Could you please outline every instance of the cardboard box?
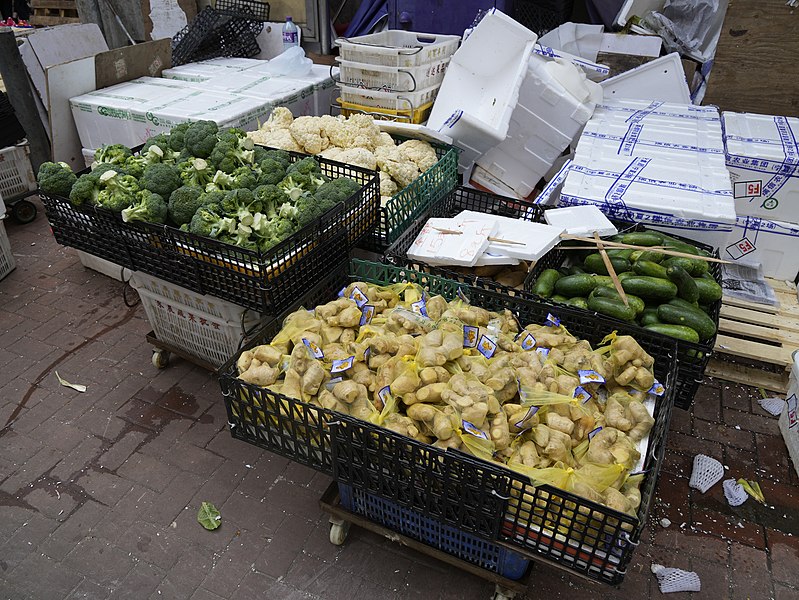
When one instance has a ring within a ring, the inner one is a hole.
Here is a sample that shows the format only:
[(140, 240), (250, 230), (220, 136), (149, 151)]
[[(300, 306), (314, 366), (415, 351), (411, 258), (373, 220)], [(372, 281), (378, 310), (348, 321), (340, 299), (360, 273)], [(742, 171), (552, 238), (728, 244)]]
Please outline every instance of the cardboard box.
[(726, 151), (726, 162), (732, 178), (736, 210), (739, 215), (762, 217), (766, 219), (795, 223), (799, 222), (799, 119), (787, 117), (726, 112), (722, 113)]
[(765, 276), (794, 282), (799, 272), (799, 225), (748, 216), (739, 216), (728, 237), (724, 246), (719, 248), (721, 258), (727, 260), (743, 260), (761, 263)]

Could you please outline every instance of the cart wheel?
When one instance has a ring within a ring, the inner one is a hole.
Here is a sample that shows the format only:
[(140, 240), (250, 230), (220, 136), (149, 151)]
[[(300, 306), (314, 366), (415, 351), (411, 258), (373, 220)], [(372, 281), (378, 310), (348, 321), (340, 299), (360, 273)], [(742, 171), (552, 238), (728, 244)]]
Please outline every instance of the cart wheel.
[(170, 355), (169, 352), (158, 349), (154, 349), (152, 356), (152, 364), (158, 369), (163, 369), (167, 367), (169, 363), (169, 359)]
[(330, 520), (330, 541), (333, 545), (340, 546), (345, 542), (350, 528), (350, 522), (332, 518)]
[(501, 585), (497, 584), (495, 590), (492, 600), (511, 600), (515, 597), (516, 593), (510, 590), (505, 589)]
[(29, 201), (25, 200), (18, 200), (12, 207), (12, 215), (19, 223), (24, 224), (32, 222), (35, 218), (37, 214), (37, 209), (35, 205)]

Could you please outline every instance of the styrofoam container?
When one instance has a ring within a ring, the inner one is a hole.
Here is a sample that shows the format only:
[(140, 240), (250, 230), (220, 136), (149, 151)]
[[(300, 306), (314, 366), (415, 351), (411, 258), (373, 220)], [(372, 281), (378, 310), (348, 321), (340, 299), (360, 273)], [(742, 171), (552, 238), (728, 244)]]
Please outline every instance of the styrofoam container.
[(435, 62), (451, 56), (457, 49), (460, 41), (460, 36), (428, 34), (399, 30), (388, 30), (372, 34), (349, 38), (338, 38), (335, 42), (340, 48), (340, 57), (345, 60), (362, 63), (398, 67), (414, 67)]
[(13, 255), (8, 236), (6, 232), (3, 218), (0, 218), (0, 280), (4, 279), (17, 266)]
[(395, 92), (364, 89), (347, 86), (339, 83), (340, 95), (342, 102), (392, 110), (409, 110), (414, 111), (434, 101), (439, 90), (439, 86), (437, 85), (411, 92)]
[(162, 77), (172, 79), (194, 82), (201, 82), (213, 77), (222, 76), (230, 77), (260, 66), (266, 61), (246, 58), (229, 58), (221, 57), (170, 68), (162, 71)]
[(102, 258), (80, 250), (76, 250), (77, 254), (82, 265), (87, 268), (93, 270), (118, 281), (125, 281), (129, 280), (132, 272), (128, 269)]
[(794, 351), (793, 356), (793, 364), (789, 378), (789, 382), (786, 397), (787, 404), (779, 418), (779, 426), (788, 450), (795, 471), (799, 474), (799, 351)]
[(740, 260), (760, 262), (765, 276), (785, 280), (794, 281), (799, 271), (799, 224), (787, 223), (749, 216), (739, 216), (725, 244), (720, 247), (720, 258), (728, 260)]
[[(501, 193), (509, 187), (517, 197), (524, 198), (528, 196), (589, 119), (602, 93), (599, 85), (586, 79), (584, 73), (571, 63), (561, 60), (553, 62), (533, 53), (529, 60), (527, 73), (520, 89), (518, 101), (512, 113), (507, 136), (504, 141), (489, 150), (476, 161), (480, 169), (472, 172), (472, 180), (495, 193)], [(495, 185), (495, 181), (501, 182), (501, 187)], [(490, 174), (490, 178), (485, 177), (484, 173)]]
[(556, 49), (536, 43), (533, 50), (534, 54), (551, 59), (562, 59), (570, 62), (585, 72), (587, 77), (593, 81), (601, 81), (607, 78), (610, 73), (610, 69), (607, 65), (599, 64), (581, 57)]
[(243, 336), (242, 326), (248, 329), (257, 323), (258, 315), (231, 303), (209, 296), (200, 295), (168, 282), (140, 272), (133, 272), (129, 283), (138, 291), (148, 319), (158, 340), (180, 349), (215, 366), (220, 366), (236, 353)]
[(679, 54), (675, 52), (654, 60), (610, 78), (601, 82), (606, 99), (635, 99), (690, 104), (691, 98), (684, 71)]
[(582, 205), (563, 208), (557, 208), (546, 210), (544, 214), (545, 221), (549, 224), (560, 228), (568, 234), (593, 237), (594, 232), (603, 237), (615, 235), (619, 231), (595, 205)]
[(504, 140), (507, 136), (512, 114), (518, 101), (520, 88), (526, 74), (536, 35), (500, 11), (493, 9), (487, 13), (451, 59), (428, 121), (428, 126), (450, 136), (462, 151), (459, 157), (459, 168), (464, 171), (470, 168), (481, 155)]
[[(37, 189), (38, 185), (29, 159), (30, 151), (26, 140), (20, 144), (0, 149), (0, 196), (9, 200)], [(0, 217), (6, 213), (3, 205)]]
[(94, 162), (94, 157), (97, 149), (82, 148), (82, 153), (86, 167), (91, 169), (91, 166)]
[(449, 57), (427, 64), (414, 67), (393, 67), (348, 61), (337, 57), (340, 70), (340, 81), (348, 86), (362, 88), (393, 92), (411, 92), (440, 84), (444, 77), (450, 59)]
[(741, 113), (724, 112), (722, 115), (726, 148), (726, 162), (732, 178), (736, 209), (739, 215), (755, 216), (795, 223), (799, 222), (799, 118)]

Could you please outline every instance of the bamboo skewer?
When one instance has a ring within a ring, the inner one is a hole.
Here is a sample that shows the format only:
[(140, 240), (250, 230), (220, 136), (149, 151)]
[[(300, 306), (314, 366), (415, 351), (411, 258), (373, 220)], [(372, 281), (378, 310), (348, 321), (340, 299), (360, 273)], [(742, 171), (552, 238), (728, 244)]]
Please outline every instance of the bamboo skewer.
[(599, 237), (598, 232), (594, 231), (594, 237), (599, 253), (602, 258), (609, 275), (613, 282), (615, 288), (626, 307), (629, 307), (629, 302), (625, 292), (617, 275), (610, 259), (605, 249), (602, 241)]
[[(501, 244), (516, 245), (524, 246), (526, 244), (522, 242), (500, 238), (492, 236), (488, 236), (487, 239), (488, 241)], [(464, 233), (458, 230), (454, 230), (436, 227), (434, 227), (435, 230), (441, 233), (447, 234), (460, 235)]]
[[(691, 254), (674, 250), (662, 249), (658, 247), (657, 251), (663, 254), (685, 258), (702, 260), (708, 262), (714, 262), (724, 264), (733, 264), (732, 262), (717, 258)], [(602, 240), (600, 244), (614, 248), (640, 250), (653, 250), (655, 247), (642, 246)], [(561, 239), (585, 242), (596, 245), (596, 239), (566, 234), (562, 234)], [(591, 249), (586, 247), (573, 247), (576, 249)], [(561, 247), (561, 249), (568, 249), (569, 247)]]

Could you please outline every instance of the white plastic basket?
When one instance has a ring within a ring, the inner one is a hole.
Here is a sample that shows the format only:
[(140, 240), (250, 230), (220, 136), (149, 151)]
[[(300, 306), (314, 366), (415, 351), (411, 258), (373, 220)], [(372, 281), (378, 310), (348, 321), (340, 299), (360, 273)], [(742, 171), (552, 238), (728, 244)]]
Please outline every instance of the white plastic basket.
[(336, 43), (340, 48), (340, 57), (344, 60), (362, 63), (395, 67), (414, 67), (442, 60), (449, 57), (458, 49), (460, 36), (427, 34), (398, 30), (389, 30), (368, 35), (349, 38), (337, 38)]
[(18, 145), (6, 147), (0, 150), (0, 194), (7, 200), (37, 189), (37, 184), (29, 158), (29, 149), (26, 141)]
[(251, 311), (220, 299), (195, 293), (168, 282), (136, 271), (131, 277), (130, 283), (139, 293), (145, 312), (157, 339), (215, 366), (220, 366), (236, 353), (243, 335), (242, 326), (247, 330), (258, 322), (259, 316)]
[(436, 85), (413, 92), (392, 92), (362, 89), (339, 84), (341, 101), (348, 103), (371, 107), (405, 111), (410, 109), (416, 110), (434, 101), (440, 86)]
[(413, 92), (421, 89), (439, 85), (442, 81), (449, 61), (449, 57), (423, 65), (412, 67), (392, 67), (342, 60), (339, 56), (340, 79), (342, 83), (352, 87), (372, 89), (393, 92)]
[(0, 280), (4, 279), (16, 266), (15, 260), (11, 248), (9, 239), (6, 232), (4, 224), (2, 219), (0, 219)]
[(76, 249), (76, 252), (82, 265), (87, 268), (93, 270), (118, 281), (124, 281), (130, 279), (131, 274), (130, 270), (110, 261)]

